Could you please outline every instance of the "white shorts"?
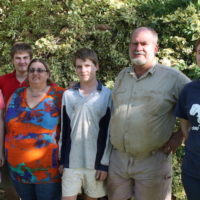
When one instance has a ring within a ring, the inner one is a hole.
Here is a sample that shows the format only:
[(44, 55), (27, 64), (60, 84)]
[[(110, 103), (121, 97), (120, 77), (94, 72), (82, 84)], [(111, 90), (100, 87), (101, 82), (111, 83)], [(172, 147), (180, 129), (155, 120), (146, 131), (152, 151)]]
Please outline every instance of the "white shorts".
[(62, 178), (62, 196), (64, 197), (75, 196), (79, 194), (83, 190), (86, 195), (92, 198), (98, 198), (102, 197), (106, 195), (106, 192), (105, 181), (97, 181), (95, 177), (96, 170), (88, 169), (82, 169), (84, 168), (78, 169), (74, 169), (64, 168)]

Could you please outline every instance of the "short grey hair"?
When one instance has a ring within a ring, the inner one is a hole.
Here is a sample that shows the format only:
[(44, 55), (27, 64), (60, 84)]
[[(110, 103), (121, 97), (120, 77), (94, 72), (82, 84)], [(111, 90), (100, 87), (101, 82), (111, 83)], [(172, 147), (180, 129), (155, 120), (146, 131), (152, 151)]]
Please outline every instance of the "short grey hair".
[(139, 27), (135, 29), (134, 29), (131, 34), (131, 39), (132, 37), (135, 33), (140, 31), (147, 30), (150, 32), (151, 32), (155, 39), (155, 42), (157, 45), (158, 41), (158, 34), (153, 28), (149, 27)]

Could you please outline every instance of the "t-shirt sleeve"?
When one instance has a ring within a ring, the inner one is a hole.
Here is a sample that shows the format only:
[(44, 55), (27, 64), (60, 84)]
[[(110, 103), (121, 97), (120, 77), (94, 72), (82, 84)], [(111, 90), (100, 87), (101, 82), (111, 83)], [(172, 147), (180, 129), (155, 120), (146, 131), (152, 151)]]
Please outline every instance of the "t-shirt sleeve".
[(177, 101), (179, 97), (182, 90), (183, 90), (184, 86), (190, 82), (192, 81), (185, 75), (181, 72), (179, 70), (177, 77), (177, 81), (176, 79), (175, 85), (173, 89), (174, 97), (175, 95), (175, 100)]
[(3, 86), (3, 81), (4, 83), (3, 76), (0, 76), (0, 90), (2, 90)]
[(187, 90), (186, 87), (184, 87), (180, 94), (180, 95), (175, 108), (175, 116), (181, 118), (188, 120), (186, 105), (187, 97), (186, 99), (187, 94)]

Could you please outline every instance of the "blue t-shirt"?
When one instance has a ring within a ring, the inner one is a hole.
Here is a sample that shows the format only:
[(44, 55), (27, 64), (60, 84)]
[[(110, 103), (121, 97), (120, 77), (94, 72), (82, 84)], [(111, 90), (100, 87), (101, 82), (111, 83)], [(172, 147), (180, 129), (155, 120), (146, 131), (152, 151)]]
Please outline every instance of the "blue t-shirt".
[(188, 138), (185, 143), (185, 155), (183, 160), (182, 167), (183, 172), (191, 176), (193, 176), (197, 178), (200, 178), (200, 80), (196, 80), (191, 82), (184, 87), (180, 95), (179, 101), (178, 102), (176, 106), (175, 113), (177, 117), (189, 120), (191, 127)]

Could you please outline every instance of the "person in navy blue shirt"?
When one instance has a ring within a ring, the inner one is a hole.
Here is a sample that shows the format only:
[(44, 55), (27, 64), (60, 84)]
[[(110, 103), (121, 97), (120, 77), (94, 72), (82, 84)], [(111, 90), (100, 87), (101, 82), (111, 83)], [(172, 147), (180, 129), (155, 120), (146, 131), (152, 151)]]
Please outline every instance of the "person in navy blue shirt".
[[(180, 118), (181, 128), (184, 134), (185, 138), (185, 154), (182, 165), (182, 180), (183, 184), (188, 200), (200, 200), (200, 79), (187, 83), (181, 92), (179, 100), (176, 106), (175, 115)], [(197, 64), (200, 68), (200, 37), (196, 43), (195, 47), (195, 51)]]

